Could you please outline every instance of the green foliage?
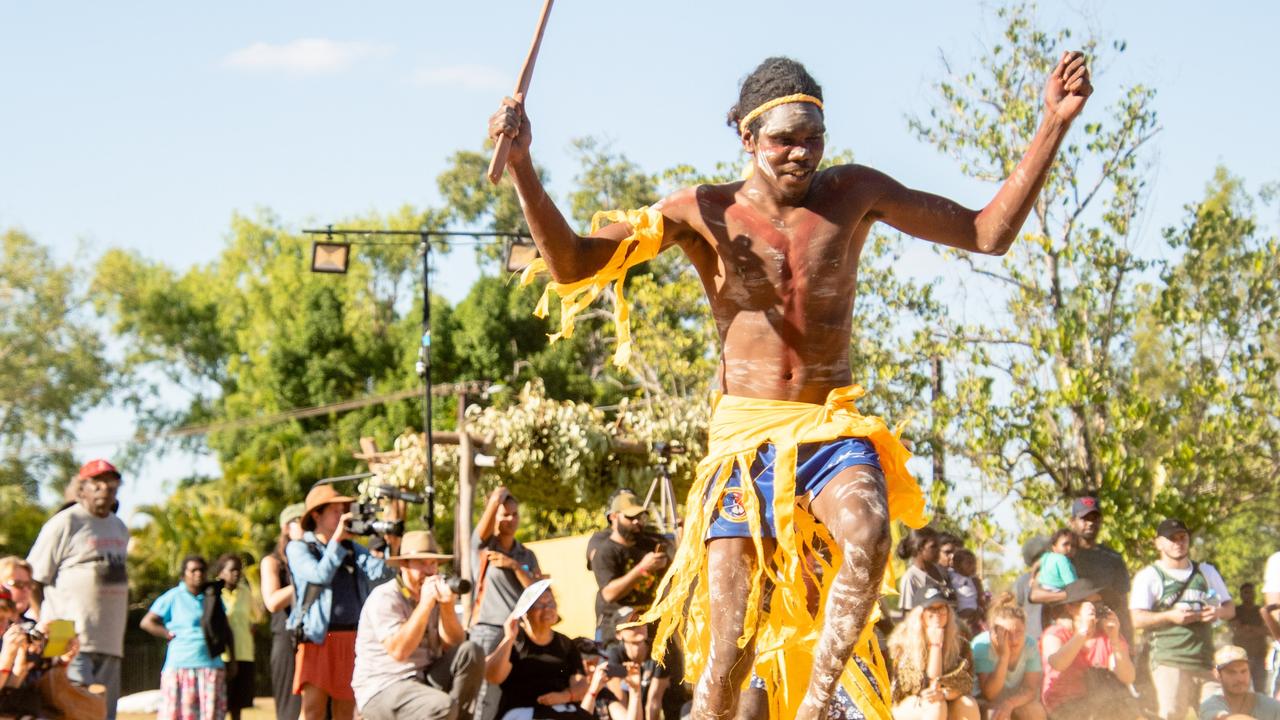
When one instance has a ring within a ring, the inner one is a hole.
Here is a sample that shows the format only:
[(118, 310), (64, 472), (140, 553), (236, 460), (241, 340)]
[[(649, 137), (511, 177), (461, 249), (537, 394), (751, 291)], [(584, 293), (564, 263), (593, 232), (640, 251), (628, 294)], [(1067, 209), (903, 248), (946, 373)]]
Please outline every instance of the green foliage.
[(527, 383), (509, 406), (472, 407), (468, 413), (468, 429), (486, 438), (498, 462), (494, 473), (487, 473), (481, 489), (486, 492), (500, 481), (522, 500), (527, 514), (536, 517), (541, 536), (599, 528), (608, 496), (618, 487), (630, 487), (643, 494), (658, 474), (659, 457), (651, 452), (654, 442), (675, 442), (684, 446), (688, 452), (672, 456), (669, 467), (677, 498), (683, 498), (693, 479), (694, 467), (705, 451), (708, 410), (703, 399), (666, 398), (663, 402), (624, 401), (610, 422), (603, 411), (581, 402), (555, 400), (548, 395), (539, 380)]
[(39, 533), (40, 528), (47, 519), (48, 513), (34, 501), (30, 495), (21, 485), (0, 484), (0, 507), (4, 507), (4, 521), (0, 525), (0, 557), (11, 555), (26, 556)]
[(23, 492), (9, 495), (26, 503), (34, 502), (41, 484), (51, 485), (58, 490), (75, 474), (77, 463), (70, 450), (74, 424), (81, 414), (101, 401), (112, 388), (113, 368), (104, 355), (104, 347), (98, 331), (84, 315), (85, 289), (74, 266), (57, 264), (47, 249), (20, 231), (10, 230), (0, 233), (0, 377), (5, 378), (0, 385), (0, 488), (17, 487)]
[[(1226, 507), (1275, 497), (1275, 364), (1262, 350), (1275, 335), (1276, 245), (1254, 238), (1252, 220), (1239, 212), (1238, 188), (1220, 180), (1186, 227), (1165, 233), (1180, 260), (1166, 265), (1131, 250), (1147, 177), (1143, 149), (1158, 130), (1152, 89), (1136, 85), (1118, 89), (1111, 107), (1090, 107), (1066, 140), (1020, 241), (998, 264), (952, 251), (944, 254), (970, 268), (963, 280), (996, 308), (989, 316), (945, 328), (945, 342), (959, 352), (950, 372), (949, 448), (998, 495), (1013, 494), (1028, 531), (1064, 512), (1072, 495), (1096, 493), (1108, 518), (1104, 532), (1135, 561), (1147, 558), (1156, 522), (1172, 513), (1213, 535)], [(1037, 128), (1044, 79), (1063, 49), (1081, 46), (1095, 69), (1125, 47), (1038, 28), (1031, 5), (1019, 4), (997, 11), (1007, 26), (1000, 41), (967, 72), (938, 83), (938, 101), (927, 117), (909, 122), (921, 139), (956, 158), (966, 175), (996, 181), (1011, 173)], [(1159, 285), (1146, 282), (1162, 266)]]
[[(1253, 216), (1253, 204), (1240, 181), (1219, 167), (1200, 205), (1189, 208), (1184, 226), (1165, 230), (1165, 237), (1180, 259), (1166, 265), (1161, 275), (1162, 284), (1146, 323), (1162, 329), (1158, 342), (1148, 342), (1140, 364), (1144, 383), (1161, 391), (1170, 428), (1158, 446), (1158, 480), (1171, 491), (1165, 508), (1174, 513), (1202, 518), (1213, 536), (1230, 545), (1233, 541), (1215, 526), (1225, 522), (1237, 535), (1233, 564), (1243, 570), (1271, 545), (1270, 522), (1249, 509), (1275, 507), (1280, 492), (1280, 348), (1280, 240), (1262, 235)], [(1256, 539), (1250, 551), (1238, 539)]]
[[(255, 560), (261, 556), (265, 538), (255, 537), (255, 524), (250, 515), (236, 500), (253, 502), (212, 482), (204, 482), (180, 488), (162, 504), (143, 505), (138, 511), (152, 520), (134, 534), (135, 538), (129, 555), (131, 595), (135, 602), (145, 605), (180, 579), (182, 558), (190, 554), (200, 554), (210, 561), (227, 552), (239, 553)], [(246, 577), (256, 577), (256, 561), (246, 566)], [(276, 527), (273, 523), (261, 527), (270, 530)]]

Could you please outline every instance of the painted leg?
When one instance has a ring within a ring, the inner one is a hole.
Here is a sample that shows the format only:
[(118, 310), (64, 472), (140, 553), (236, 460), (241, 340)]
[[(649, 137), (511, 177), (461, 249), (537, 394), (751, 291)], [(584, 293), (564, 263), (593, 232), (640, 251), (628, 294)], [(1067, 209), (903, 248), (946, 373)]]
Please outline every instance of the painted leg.
[(845, 469), (831, 481), (811, 506), (812, 513), (828, 530), (843, 552), (843, 561), (832, 583), (825, 607), (825, 622), (815, 652), (815, 662), (805, 696), (797, 716), (801, 720), (814, 720), (823, 717), (845, 666), (879, 596), (879, 589), (890, 547), (890, 538), (884, 477), (875, 467), (861, 465)]
[(711, 644), (708, 663), (696, 686), (691, 715), (692, 720), (727, 720), (734, 717), (738, 696), (750, 671), (754, 656), (754, 644), (749, 642), (746, 648), (738, 648), (737, 641), (743, 631), (752, 574), (755, 567), (754, 545), (750, 538), (718, 538), (709, 541), (707, 556), (712, 611), (710, 619)]

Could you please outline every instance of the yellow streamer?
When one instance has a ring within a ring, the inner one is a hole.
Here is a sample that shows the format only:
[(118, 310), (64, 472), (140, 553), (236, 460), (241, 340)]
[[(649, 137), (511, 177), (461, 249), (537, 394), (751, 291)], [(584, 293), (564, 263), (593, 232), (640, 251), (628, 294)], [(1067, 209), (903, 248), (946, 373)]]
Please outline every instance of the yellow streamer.
[[(544, 318), (548, 313), (551, 293), (561, 297), (560, 331), (549, 336), (552, 342), (564, 337), (572, 337), (576, 316), (585, 309), (612, 283), (614, 287), (615, 328), (618, 345), (613, 358), (614, 364), (619, 367), (627, 367), (631, 355), (632, 343), (630, 331), (630, 303), (625, 299), (623, 291), (627, 273), (634, 266), (653, 259), (661, 249), (663, 233), (663, 218), (659, 211), (645, 207), (635, 210), (598, 212), (593, 216), (591, 233), (596, 233), (605, 221), (626, 223), (632, 227), (632, 234), (621, 240), (609, 262), (591, 277), (571, 283), (549, 282), (534, 311), (535, 317)], [(536, 258), (526, 268), (521, 277), (521, 287), (530, 284), (538, 274), (548, 271), (543, 258)]]
[[(826, 597), (842, 560), (842, 552), (826, 529), (805, 509), (796, 507), (795, 474), (798, 445), (850, 437), (865, 437), (875, 446), (885, 477), (890, 518), (918, 528), (926, 523), (923, 493), (904, 465), (911, 454), (880, 417), (860, 415), (854, 403), (865, 391), (857, 385), (832, 390), (824, 405), (724, 396), (717, 398), (711, 423), (708, 456), (700, 463), (686, 505), (685, 534), (671, 566), (658, 588), (658, 599), (639, 622), (660, 621), (653, 645), (659, 660), (670, 636), (680, 634), (685, 649), (686, 681), (697, 682), (709, 659), (711, 598), (707, 584), (706, 533), (734, 466), (740, 469), (743, 484), (742, 501), (755, 546), (757, 571), (753, 576), (745, 628), (737, 643), (741, 647), (756, 638), (755, 674), (764, 680), (770, 700), (770, 717), (794, 717), (805, 692), (814, 662), (813, 651), (821, 631)], [(886, 666), (873, 635), (877, 607), (858, 640), (855, 653), (873, 676), (878, 692), (852, 658), (841, 675), (841, 684), (870, 720), (890, 720), (890, 687)], [(757, 447), (770, 442), (776, 447), (774, 511), (777, 543), (772, 557), (765, 554), (760, 525), (760, 509), (756, 493), (746, 491)], [(766, 576), (773, 582), (768, 613), (757, 611)], [(818, 586), (820, 594), (816, 615), (809, 612), (809, 582)], [(887, 567), (880, 592), (893, 592), (894, 578)], [(828, 563), (815, 548), (824, 546), (832, 557)], [(816, 560), (821, 577), (807, 563)]]

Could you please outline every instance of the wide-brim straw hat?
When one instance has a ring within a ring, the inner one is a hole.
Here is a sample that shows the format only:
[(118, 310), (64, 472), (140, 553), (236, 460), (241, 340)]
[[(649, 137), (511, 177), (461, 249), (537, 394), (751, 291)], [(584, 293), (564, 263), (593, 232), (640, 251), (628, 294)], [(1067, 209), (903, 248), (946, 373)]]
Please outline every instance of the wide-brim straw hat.
[(410, 531), (404, 535), (401, 541), (399, 554), (385, 557), (386, 562), (394, 562), (420, 559), (427, 560), (452, 560), (454, 555), (442, 553), (441, 549), (433, 536), (427, 531)]
[(328, 504), (339, 503), (349, 503), (354, 502), (355, 498), (339, 494), (337, 490), (329, 483), (313, 486), (306, 496), (304, 511), (301, 521), (304, 530), (314, 530), (315, 524), (311, 514), (313, 510)]

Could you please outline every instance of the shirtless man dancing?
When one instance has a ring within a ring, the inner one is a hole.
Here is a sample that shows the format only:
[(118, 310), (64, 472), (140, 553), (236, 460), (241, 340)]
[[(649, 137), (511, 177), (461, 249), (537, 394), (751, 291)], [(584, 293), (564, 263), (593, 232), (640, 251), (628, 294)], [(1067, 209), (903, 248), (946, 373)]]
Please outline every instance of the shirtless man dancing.
[[(872, 224), (879, 221), (919, 238), (975, 253), (1002, 255), (1013, 244), (1044, 182), (1058, 148), (1092, 90), (1084, 56), (1066, 52), (1045, 83), (1043, 121), (1020, 163), (986, 207), (976, 212), (942, 197), (905, 187), (881, 172), (856, 164), (818, 170), (826, 135), (821, 89), (799, 62), (770, 57), (745, 79), (728, 120), (753, 160), (753, 172), (743, 181), (681, 189), (650, 209), (629, 212), (587, 236), (577, 235), (545, 192), (530, 158), (531, 126), (522, 106), (508, 97), (491, 119), (490, 136), (508, 135), (513, 141), (508, 165), (531, 232), (558, 290), (569, 291), (584, 281), (617, 282), (620, 271), (674, 245), (684, 251), (702, 279), (723, 350), (708, 448), (686, 505), (686, 534), (647, 619), (661, 618), (657, 649), (675, 631), (685, 643), (687, 677), (696, 683), (693, 718), (731, 718), (748, 677), (767, 688), (771, 717), (824, 718), (841, 685), (869, 717), (889, 718), (887, 678), (868, 626), (888, 559), (891, 519), (917, 526), (925, 522), (922, 493), (903, 465), (909, 454), (880, 418), (859, 415), (852, 402), (863, 392), (853, 381), (848, 352), (860, 254)], [(808, 601), (813, 587), (821, 591), (822, 605)]]

